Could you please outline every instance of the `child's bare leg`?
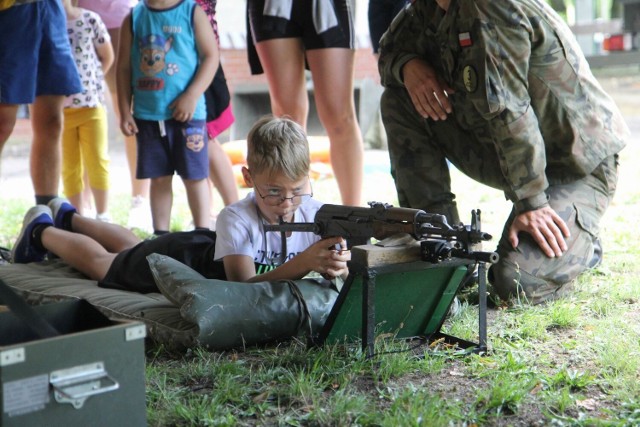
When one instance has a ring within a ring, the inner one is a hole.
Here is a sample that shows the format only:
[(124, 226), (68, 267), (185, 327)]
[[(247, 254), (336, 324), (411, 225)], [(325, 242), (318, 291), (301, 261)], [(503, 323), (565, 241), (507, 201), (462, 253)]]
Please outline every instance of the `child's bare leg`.
[(129, 169), (131, 184), (131, 194), (133, 198), (139, 196), (145, 199), (149, 199), (150, 195), (150, 179), (136, 179), (137, 157), (137, 145), (135, 137), (125, 137), (125, 151)]
[(37, 96), (31, 107), (31, 119), (33, 134), (30, 156), (30, 167), (33, 186), (36, 196), (57, 196), (61, 169), (61, 155), (60, 151), (63, 117), (63, 106), (64, 96), (52, 95)]
[[(131, 187), (131, 205), (128, 223), (129, 228), (138, 228), (147, 231), (151, 225), (149, 207), (150, 179), (136, 179), (137, 159), (137, 145), (135, 136), (124, 137), (124, 142), (125, 152), (129, 171)], [(120, 117), (117, 99), (116, 80), (116, 66), (112, 66), (105, 75), (105, 79), (109, 88), (110, 96), (110, 103), (114, 111), (115, 117)], [(112, 44), (116, 51), (119, 44), (120, 34), (120, 27), (108, 29), (111, 39)], [(98, 208), (95, 209), (100, 212)]]
[(342, 203), (348, 205), (362, 205), (362, 190), (364, 175), (364, 147), (361, 132), (356, 118), (353, 93), (354, 53), (351, 49), (332, 48), (312, 50), (308, 52), (307, 56), (311, 71), (314, 84), (316, 104), (319, 117), (329, 137), (331, 162), (341, 195)]
[[(104, 278), (114, 259), (117, 254), (108, 252), (101, 244), (89, 237), (84, 235), (63, 230), (51, 226), (43, 230), (41, 238), (42, 244), (46, 249), (56, 254), (65, 262), (94, 280), (100, 280)], [(74, 215), (75, 218), (87, 219), (79, 215)]]
[(97, 214), (105, 214), (108, 210), (108, 190), (103, 190), (91, 187), (91, 190), (95, 204)]
[(184, 179), (183, 180), (186, 190), (188, 202), (192, 214), (194, 226), (198, 228), (209, 228), (210, 222), (209, 214), (210, 210), (210, 203), (209, 184), (207, 179), (194, 180)]
[[(108, 223), (93, 219), (74, 214), (71, 221), (72, 231), (77, 234), (85, 235), (109, 252), (113, 253), (117, 253), (130, 248), (141, 242), (141, 239), (128, 229), (117, 224)], [(52, 251), (60, 256), (57, 252)]]
[(93, 198), (90, 185), (90, 181), (87, 169), (85, 166), (85, 171), (83, 175), (83, 189), (79, 200), (82, 202), (82, 206), (74, 204), (72, 199), (70, 197), (69, 199), (76, 208), (81, 208), (83, 214), (92, 210), (92, 200)]
[(83, 203), (83, 192), (72, 195), (66, 195), (67, 198), (71, 204), (75, 207), (79, 215), (84, 215), (86, 211), (85, 207)]
[(0, 154), (4, 145), (12, 133), (16, 123), (18, 110), (19, 105), (13, 104), (0, 104)]
[(151, 179), (150, 196), (152, 218), (154, 231), (169, 231), (172, 205), (173, 201), (172, 182), (172, 176), (164, 176)]
[(306, 125), (308, 110), (308, 98), (305, 79), (305, 68), (304, 64), (305, 56), (301, 39), (297, 38), (284, 38), (264, 41), (256, 44), (256, 49), (268, 80), (272, 111), (275, 116), (287, 115), (306, 129)]
[(239, 200), (239, 195), (235, 179), (231, 162), (228, 156), (217, 139), (214, 138), (209, 141), (208, 148), (209, 167), (210, 173), (210, 179), (219, 192), (225, 206), (226, 206)]

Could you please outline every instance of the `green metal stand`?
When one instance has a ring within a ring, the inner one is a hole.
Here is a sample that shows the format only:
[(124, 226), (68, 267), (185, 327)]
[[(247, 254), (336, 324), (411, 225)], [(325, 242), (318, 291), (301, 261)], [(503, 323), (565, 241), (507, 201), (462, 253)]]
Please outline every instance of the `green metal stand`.
[(320, 345), (325, 343), (352, 342), (361, 339), (363, 352), (369, 357), (374, 354), (375, 339), (377, 335), (390, 335), (397, 338), (426, 337), (427, 340), (444, 339), (463, 348), (470, 348), (477, 352), (485, 351), (487, 347), (486, 330), (486, 283), (484, 262), (479, 263), (479, 341), (475, 343), (441, 333), (440, 329), (447, 315), (449, 308), (461, 286), (468, 270), (476, 265), (474, 261), (454, 258), (435, 264), (422, 261), (380, 266), (373, 268), (350, 263), (350, 275), (342, 289), (326, 322), (315, 342)]

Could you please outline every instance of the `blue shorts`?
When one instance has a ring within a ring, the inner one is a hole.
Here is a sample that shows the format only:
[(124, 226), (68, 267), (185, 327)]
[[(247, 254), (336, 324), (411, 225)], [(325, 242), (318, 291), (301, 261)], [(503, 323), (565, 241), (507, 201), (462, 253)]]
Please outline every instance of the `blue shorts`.
[(176, 173), (183, 179), (197, 180), (209, 178), (208, 156), (208, 139), (205, 120), (193, 120), (189, 122), (180, 122), (172, 119), (163, 121), (155, 121), (135, 119), (138, 129), (136, 136), (137, 142), (137, 166), (136, 179), (155, 178), (172, 175)]
[(41, 0), (17, 5), (0, 12), (0, 26), (2, 37), (0, 44), (0, 104), (28, 104), (33, 102), (36, 96), (45, 95), (69, 95), (82, 92), (82, 87), (72, 55), (66, 29), (66, 15), (59, 0)]

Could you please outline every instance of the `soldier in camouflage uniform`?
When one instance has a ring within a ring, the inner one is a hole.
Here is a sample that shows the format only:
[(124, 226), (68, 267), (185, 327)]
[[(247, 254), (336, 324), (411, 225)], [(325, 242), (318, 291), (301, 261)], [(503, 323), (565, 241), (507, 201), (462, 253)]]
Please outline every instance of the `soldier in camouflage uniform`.
[(628, 129), (617, 107), (595, 79), (569, 28), (553, 10), (541, 0), (417, 0), (397, 16), (381, 42), (380, 73), (385, 90), (381, 102), (382, 114), (388, 137), (391, 168), (401, 205), (446, 215), (451, 222), (459, 222), (447, 161), (475, 180), (503, 191), (514, 204), (497, 248), (501, 260), (489, 270), (489, 279), (502, 299), (523, 295), (533, 304), (556, 298), (566, 292), (577, 275), (600, 262), (599, 223), (614, 194), (617, 180), (617, 153), (623, 148)]

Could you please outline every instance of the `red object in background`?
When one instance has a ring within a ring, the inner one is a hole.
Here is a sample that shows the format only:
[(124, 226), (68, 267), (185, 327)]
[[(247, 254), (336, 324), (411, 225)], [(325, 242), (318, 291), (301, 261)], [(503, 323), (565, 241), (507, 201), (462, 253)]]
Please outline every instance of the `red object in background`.
[(604, 39), (603, 44), (603, 49), (606, 51), (626, 51), (631, 49), (632, 45), (631, 35), (628, 32), (623, 34), (616, 34), (610, 35)]
[(624, 38), (622, 34), (618, 34), (616, 35), (612, 35), (604, 39), (603, 46), (604, 50), (611, 51), (615, 51), (624, 50)]

